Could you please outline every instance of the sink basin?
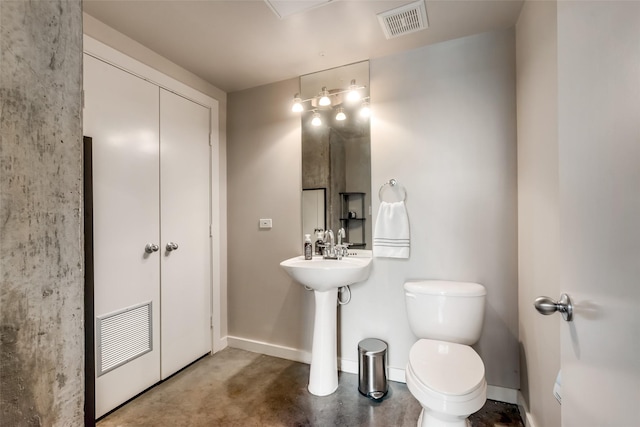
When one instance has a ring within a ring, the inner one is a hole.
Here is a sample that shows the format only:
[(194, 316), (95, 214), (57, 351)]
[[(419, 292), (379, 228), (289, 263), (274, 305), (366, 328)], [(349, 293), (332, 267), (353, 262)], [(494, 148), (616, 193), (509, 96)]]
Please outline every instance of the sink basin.
[(324, 259), (321, 257), (315, 257), (311, 260), (305, 260), (303, 256), (293, 257), (280, 263), (281, 267), (296, 281), (316, 291), (327, 291), (356, 283), (367, 279), (370, 273), (372, 258), (368, 257), (345, 257), (340, 260)]

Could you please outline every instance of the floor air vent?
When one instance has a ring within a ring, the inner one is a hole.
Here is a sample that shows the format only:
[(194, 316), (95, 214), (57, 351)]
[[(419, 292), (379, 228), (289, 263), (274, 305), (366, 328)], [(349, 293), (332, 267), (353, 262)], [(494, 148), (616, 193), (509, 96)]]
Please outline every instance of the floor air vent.
[(152, 309), (151, 302), (141, 304), (102, 316), (97, 318), (97, 329), (96, 333), (97, 343), (97, 375), (100, 376), (152, 350)]
[(426, 12), (426, 8), (424, 0), (420, 0), (379, 14), (378, 19), (385, 35), (387, 39), (393, 38), (428, 28), (428, 24)]

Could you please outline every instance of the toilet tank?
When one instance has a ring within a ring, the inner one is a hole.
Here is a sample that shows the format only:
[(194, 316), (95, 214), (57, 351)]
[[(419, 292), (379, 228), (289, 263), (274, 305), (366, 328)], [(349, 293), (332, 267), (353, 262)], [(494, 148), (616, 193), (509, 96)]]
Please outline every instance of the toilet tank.
[(433, 280), (421, 280), (404, 283), (408, 320), (412, 331), (419, 338), (439, 340), (469, 345), (476, 343), (480, 338), (484, 317), (486, 290), (483, 286), (477, 283)]

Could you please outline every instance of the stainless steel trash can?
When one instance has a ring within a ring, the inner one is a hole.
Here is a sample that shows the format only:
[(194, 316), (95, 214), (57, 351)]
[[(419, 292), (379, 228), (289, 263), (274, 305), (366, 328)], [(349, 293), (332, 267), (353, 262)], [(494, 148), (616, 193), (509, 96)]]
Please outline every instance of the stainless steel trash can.
[(375, 400), (378, 400), (385, 396), (388, 390), (386, 367), (387, 363), (387, 344), (379, 339), (368, 338), (360, 341), (358, 345), (359, 361), (359, 392), (364, 395)]

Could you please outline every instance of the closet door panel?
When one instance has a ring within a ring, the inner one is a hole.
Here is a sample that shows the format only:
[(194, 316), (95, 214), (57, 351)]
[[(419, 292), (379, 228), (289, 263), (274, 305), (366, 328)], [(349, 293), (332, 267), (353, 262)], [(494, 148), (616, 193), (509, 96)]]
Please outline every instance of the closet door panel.
[[(211, 301), (210, 240), (209, 236), (210, 214), (210, 149), (209, 145), (210, 113), (209, 109), (168, 91), (161, 90), (160, 114), (161, 166), (161, 236), (162, 246), (161, 279), (162, 367), (161, 374), (163, 379), (205, 354), (211, 351), (211, 331), (210, 327)], [(177, 249), (169, 250), (166, 245), (177, 244)]]
[[(84, 59), (84, 87), (85, 93), (84, 134), (93, 138), (94, 256), (96, 364), (96, 416), (100, 416), (159, 381), (160, 371), (160, 305), (159, 284), (161, 252), (145, 253), (146, 243), (159, 244), (159, 117), (159, 88), (150, 83), (85, 54)], [(138, 317), (126, 310), (141, 305), (148, 308), (137, 309)]]

